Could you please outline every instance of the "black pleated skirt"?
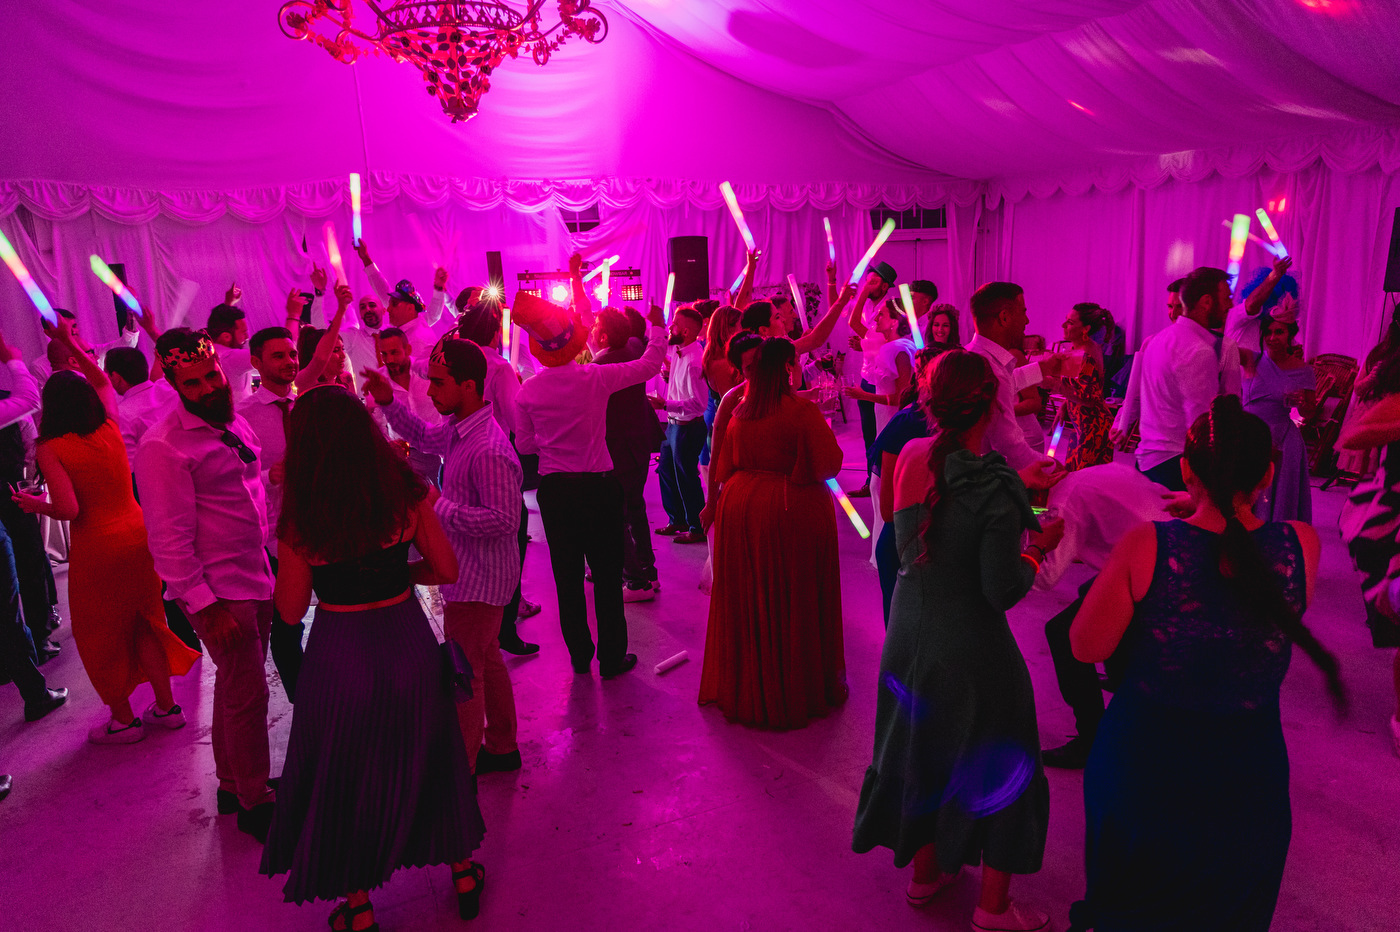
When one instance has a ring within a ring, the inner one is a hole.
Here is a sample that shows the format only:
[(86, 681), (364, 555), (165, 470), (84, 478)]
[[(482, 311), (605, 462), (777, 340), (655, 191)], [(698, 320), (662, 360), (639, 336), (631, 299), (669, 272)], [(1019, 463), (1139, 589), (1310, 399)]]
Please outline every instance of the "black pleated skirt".
[(464, 860), (479, 846), (485, 831), (465, 750), (436, 638), (415, 597), (393, 606), (354, 613), (316, 611), (305, 653), (286, 758), (260, 872), (272, 876), (288, 871), (284, 894), (288, 902), (337, 899), (352, 891), (376, 889), (398, 868), (445, 864)]

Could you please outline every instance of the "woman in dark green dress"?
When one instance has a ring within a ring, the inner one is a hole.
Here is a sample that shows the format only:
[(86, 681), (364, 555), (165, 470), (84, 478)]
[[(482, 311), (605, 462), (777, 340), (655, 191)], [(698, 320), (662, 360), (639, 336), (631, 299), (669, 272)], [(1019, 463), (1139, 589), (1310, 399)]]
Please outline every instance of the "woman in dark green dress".
[[(874, 756), (863, 782), (852, 847), (862, 853), (878, 845), (893, 849), (898, 868), (914, 862), (916, 871), (906, 896), (920, 906), (956, 876), (963, 864), (983, 864), (981, 898), (973, 918), (973, 929), (1036, 930), (1048, 928), (1048, 916), (1008, 899), (1009, 875), (1040, 870), (1048, 820), (1048, 787), (1042, 770), (1032, 687), (1026, 666), (1004, 614), (1029, 591), (1044, 553), (1059, 543), (1062, 521), (1039, 529), (1020, 479), (999, 453), (978, 454), (994, 403), (997, 381), (987, 361), (976, 354), (952, 349), (935, 361), (924, 403), (933, 436), (906, 444), (896, 464), (894, 518), (901, 563), (881, 663)], [(1023, 553), (1020, 538), (1031, 528), (1031, 543)]]

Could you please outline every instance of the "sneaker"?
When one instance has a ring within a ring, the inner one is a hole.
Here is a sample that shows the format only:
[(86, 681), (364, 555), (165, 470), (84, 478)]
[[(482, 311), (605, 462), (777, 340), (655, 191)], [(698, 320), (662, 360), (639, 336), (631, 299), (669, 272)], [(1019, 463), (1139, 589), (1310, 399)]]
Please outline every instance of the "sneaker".
[(542, 606), (527, 599), (522, 596), (519, 604), (517, 618), (522, 619), (531, 617), (540, 613), (542, 609)]
[(651, 584), (642, 584), (636, 586), (629, 584), (623, 587), (623, 599), (624, 603), (640, 602), (654, 600), (656, 593)]
[(174, 730), (184, 727), (186, 722), (182, 709), (178, 704), (174, 704), (168, 712), (162, 713), (154, 700), (141, 715), (143, 721), (169, 729)]
[(95, 726), (89, 732), (89, 742), (103, 744), (128, 744), (138, 742), (145, 736), (140, 717), (135, 717), (128, 725), (122, 725), (113, 720)]
[(1000, 913), (989, 913), (978, 906), (974, 911), (971, 927), (975, 932), (1044, 932), (1050, 928), (1050, 920), (1048, 914), (1010, 900), (1007, 911)]
[(1393, 717), (1390, 721), (1390, 728), (1394, 749), (1397, 755), (1400, 756), (1400, 718)]
[(921, 883), (911, 880), (906, 890), (906, 899), (910, 906), (922, 907), (932, 900), (935, 895), (955, 880), (960, 875), (960, 870), (949, 874), (941, 874), (933, 883)]

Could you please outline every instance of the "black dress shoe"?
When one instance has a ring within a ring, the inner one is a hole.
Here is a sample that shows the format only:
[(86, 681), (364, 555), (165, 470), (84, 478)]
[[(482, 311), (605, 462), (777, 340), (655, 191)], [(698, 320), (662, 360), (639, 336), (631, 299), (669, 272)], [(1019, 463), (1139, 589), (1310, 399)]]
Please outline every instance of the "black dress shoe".
[(638, 661), (637, 655), (631, 653), (627, 653), (618, 667), (605, 670), (600, 667), (600, 675), (605, 679), (610, 679), (626, 673), (633, 669), (637, 665)]
[(258, 805), (250, 809), (241, 809), (237, 816), (237, 826), (239, 830), (254, 837), (260, 844), (265, 844), (275, 808), (275, 803), (270, 801)]
[(572, 664), (574, 672), (579, 675), (587, 675), (591, 674), (592, 668), (591, 661), (581, 663), (575, 662)]
[(1063, 769), (1083, 769), (1086, 765), (1092, 745), (1092, 739), (1081, 736), (1076, 736), (1067, 743), (1059, 747), (1042, 751), (1042, 761), (1045, 766)]
[(31, 722), (38, 721), (65, 703), (68, 695), (68, 688), (51, 689), (46, 687), (44, 697), (32, 703), (26, 702), (25, 707), (25, 722)]
[(7, 774), (0, 774), (0, 801), (8, 796), (12, 788), (12, 777)]
[[(216, 807), (218, 814), (225, 815), (239, 813), (244, 811), (236, 793), (219, 788), (216, 792)], [(280, 781), (280, 777), (271, 777), (266, 781), (269, 788), (276, 789)]]
[(522, 759), (518, 749), (505, 753), (499, 754), (487, 751), (484, 746), (478, 752), (475, 773), (479, 774), (498, 772), (508, 772), (520, 770), (522, 766)]
[(36, 665), (42, 665), (53, 659), (59, 655), (61, 651), (61, 645), (51, 639), (47, 639), (43, 644), (36, 646)]
[(532, 655), (538, 653), (541, 647), (538, 644), (526, 642), (522, 639), (518, 639), (514, 642), (510, 643), (501, 642), (500, 649), (510, 654), (519, 656)]

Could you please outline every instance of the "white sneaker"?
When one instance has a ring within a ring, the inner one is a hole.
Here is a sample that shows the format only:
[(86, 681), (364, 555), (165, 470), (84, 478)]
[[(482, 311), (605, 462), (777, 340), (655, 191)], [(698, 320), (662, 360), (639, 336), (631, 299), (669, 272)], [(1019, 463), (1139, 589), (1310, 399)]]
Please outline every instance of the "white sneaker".
[(623, 599), (624, 603), (631, 603), (654, 600), (656, 593), (655, 588), (651, 585), (635, 588), (629, 585), (623, 587)]
[(957, 879), (961, 872), (961, 869), (950, 874), (941, 874), (933, 883), (921, 883), (911, 880), (906, 890), (906, 899), (910, 906), (922, 907), (931, 901), (936, 894)]
[(1400, 718), (1392, 717), (1390, 721), (1390, 728), (1394, 749), (1397, 755), (1400, 756)]
[(154, 700), (142, 714), (141, 719), (145, 722), (173, 730), (185, 727), (186, 721), (182, 709), (178, 704), (173, 705), (169, 711), (164, 713), (160, 712), (157, 704)]
[(141, 719), (136, 716), (129, 725), (122, 725), (113, 720), (94, 726), (89, 732), (89, 742), (103, 744), (128, 744), (138, 742), (144, 737), (144, 732)]
[(1007, 910), (1002, 913), (990, 913), (979, 907), (975, 909), (971, 925), (974, 932), (1044, 932), (1050, 928), (1049, 915), (1011, 900)]

